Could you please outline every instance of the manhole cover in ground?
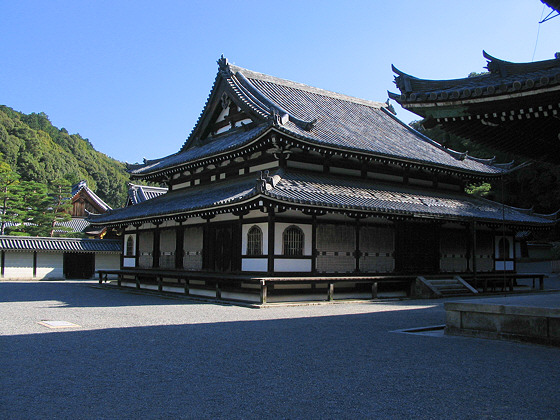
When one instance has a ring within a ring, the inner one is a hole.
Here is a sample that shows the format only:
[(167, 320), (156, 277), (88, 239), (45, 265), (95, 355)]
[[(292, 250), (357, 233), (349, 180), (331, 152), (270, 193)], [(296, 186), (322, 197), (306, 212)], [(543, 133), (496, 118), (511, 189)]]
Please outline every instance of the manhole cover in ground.
[(432, 326), (422, 327), (409, 329), (395, 330), (391, 332), (402, 333), (420, 335), (436, 337), (444, 337), (444, 331), (445, 325), (437, 325), (436, 326)]
[(55, 321), (43, 320), (37, 323), (46, 327), (54, 329), (59, 328), (78, 328), (81, 326), (65, 321)]

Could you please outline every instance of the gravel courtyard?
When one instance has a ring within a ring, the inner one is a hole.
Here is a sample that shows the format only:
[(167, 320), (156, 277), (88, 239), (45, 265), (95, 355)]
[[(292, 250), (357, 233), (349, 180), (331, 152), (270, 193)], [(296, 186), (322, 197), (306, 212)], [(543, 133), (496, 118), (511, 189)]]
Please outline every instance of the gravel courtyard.
[[(399, 333), (394, 330), (445, 324), (444, 300), (413, 300), (301, 306), (282, 306), (257, 309), (141, 294), (113, 289), (100, 289), (92, 282), (0, 282), (0, 419), (61, 418), (322, 418), (507, 418), (560, 419), (560, 348), (479, 339)], [(40, 321), (64, 321), (77, 325), (69, 328), (49, 328)]]

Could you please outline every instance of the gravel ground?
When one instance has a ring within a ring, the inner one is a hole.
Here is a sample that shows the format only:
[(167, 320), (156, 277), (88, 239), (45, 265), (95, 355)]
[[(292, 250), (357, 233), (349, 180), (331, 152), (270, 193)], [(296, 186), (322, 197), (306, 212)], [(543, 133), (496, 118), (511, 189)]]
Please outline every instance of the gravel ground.
[[(368, 303), (270, 307), (258, 309), (191, 301), (184, 298), (168, 298), (112, 289), (98, 289), (93, 282), (0, 282), (0, 419), (35, 418), (307, 418), (457, 418), (560, 419), (560, 348), (490, 340), (398, 333), (394, 330), (444, 324), (443, 300), (416, 300)], [(80, 327), (51, 329), (37, 323), (44, 320), (68, 321)]]

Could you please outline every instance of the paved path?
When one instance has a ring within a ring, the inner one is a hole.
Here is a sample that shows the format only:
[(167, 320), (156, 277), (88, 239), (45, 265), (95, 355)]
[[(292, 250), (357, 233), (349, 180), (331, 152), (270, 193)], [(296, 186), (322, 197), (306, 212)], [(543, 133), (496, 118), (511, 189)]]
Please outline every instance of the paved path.
[[(254, 309), (137, 294), (133, 292), (95, 288), (91, 282), (1, 282), (0, 293), (0, 419), (37, 418), (322, 418), (483, 418), (534, 419), (560, 418), (560, 348), (489, 340), (396, 333), (391, 331), (444, 323), (443, 300), (281, 307)], [(66, 321), (81, 326), (67, 329), (50, 329), (37, 323), (43, 320)]]

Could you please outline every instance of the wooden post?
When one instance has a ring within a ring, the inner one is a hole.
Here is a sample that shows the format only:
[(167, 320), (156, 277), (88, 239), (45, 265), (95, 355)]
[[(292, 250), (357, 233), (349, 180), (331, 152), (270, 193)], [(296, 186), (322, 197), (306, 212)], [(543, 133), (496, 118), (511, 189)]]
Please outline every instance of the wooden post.
[[(476, 233), (477, 226), (476, 221), (473, 221), (472, 228), (472, 257), (473, 275), (474, 287), (477, 288), (477, 259), (476, 255), (477, 251), (477, 231)], [(485, 293), (486, 291), (486, 284), (485, 282), (484, 291)]]
[(189, 278), (187, 277), (185, 277), (185, 281), (184, 290), (185, 295), (189, 295), (190, 291), (189, 293)]
[(140, 285), (139, 276), (138, 274), (135, 274), (135, 280), (136, 288), (139, 289), (140, 289)]
[(264, 280), (261, 281), (260, 298), (260, 302), (261, 304), (265, 304), (267, 301), (267, 288), (266, 281)]
[(160, 256), (160, 234), (159, 223), (157, 223), (154, 232), (153, 238), (152, 263), (152, 267), (155, 268), (159, 268)]
[(117, 283), (118, 287), (121, 287), (122, 281), (122, 274), (119, 273), (117, 276)]
[(268, 255), (267, 270), (270, 275), (274, 272), (274, 255), (275, 251), (274, 247), (275, 237), (274, 232), (275, 234), (275, 225), (274, 223), (275, 219), (274, 215), (274, 211), (271, 206), (268, 209)]
[[(99, 284), (102, 284), (103, 279), (103, 275), (101, 271), (99, 273)], [(2, 274), (3, 276), (3, 273)]]
[(317, 272), (317, 267), (316, 269), (317, 263), (317, 217), (316, 215), (312, 215), (312, 245), (311, 250), (312, 248), (311, 270), (312, 274)]
[(136, 225), (135, 245), (135, 267), (139, 267), (139, 229), (140, 225)]
[(375, 299), (378, 297), (378, 282), (373, 282), (372, 285), (372, 298)]
[(327, 300), (329, 301), (333, 301), (334, 299), (334, 284), (333, 282), (329, 282), (328, 285), (328, 291)]
[(216, 294), (216, 299), (221, 299), (221, 290), (220, 285), (218, 279), (215, 284)]
[(184, 268), (183, 267), (184, 241), (184, 234), (185, 230), (182, 225), (183, 221), (178, 221), (179, 225), (176, 228), (176, 239), (175, 262), (175, 268), (180, 269)]
[(359, 273), (360, 271), (360, 258), (361, 254), (360, 249), (360, 218), (356, 218), (355, 233), (355, 253), (354, 251), (355, 257), (355, 272)]

